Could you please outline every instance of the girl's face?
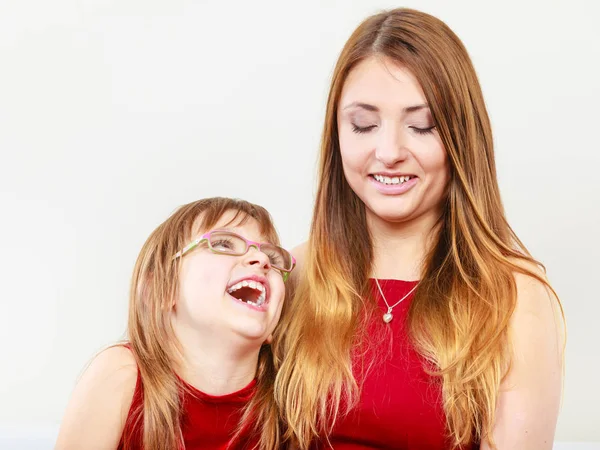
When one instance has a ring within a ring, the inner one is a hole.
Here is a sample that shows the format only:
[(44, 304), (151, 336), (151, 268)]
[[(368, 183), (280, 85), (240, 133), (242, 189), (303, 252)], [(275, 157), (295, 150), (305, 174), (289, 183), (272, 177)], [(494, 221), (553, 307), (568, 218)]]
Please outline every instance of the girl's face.
[[(226, 342), (230, 342), (232, 337), (261, 344), (268, 340), (279, 320), (285, 293), (285, 289), (282, 274), (271, 266), (269, 256), (253, 247), (249, 248), (246, 254), (239, 256), (226, 255), (213, 253), (205, 242), (183, 256), (180, 275), (179, 292), (173, 311), (173, 319), (176, 325), (195, 330), (202, 334), (208, 333), (213, 339), (222, 336)], [(236, 212), (228, 211), (213, 228), (231, 231), (251, 241), (266, 242), (265, 237), (260, 234), (258, 223), (250, 218), (242, 225), (231, 225), (231, 221)], [(224, 248), (231, 244), (225, 239), (216, 243)], [(200, 236), (210, 230), (202, 230), (196, 234)]]
[(350, 73), (344, 85), (338, 107), (338, 118), (339, 141), (344, 173), (349, 185), (366, 206), (369, 219), (377, 218), (390, 222), (405, 222), (421, 217), (429, 217), (434, 223), (441, 212), (441, 206), (449, 177), (449, 172), (446, 153), (442, 144), (420, 85), (411, 72), (384, 58), (374, 56), (359, 63)]

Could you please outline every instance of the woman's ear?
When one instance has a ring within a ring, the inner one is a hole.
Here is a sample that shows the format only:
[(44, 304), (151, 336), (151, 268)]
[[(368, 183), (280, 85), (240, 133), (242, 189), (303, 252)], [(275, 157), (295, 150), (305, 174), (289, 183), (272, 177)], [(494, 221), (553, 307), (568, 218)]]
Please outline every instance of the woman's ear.
[(264, 344), (271, 344), (273, 340), (273, 334), (270, 334), (265, 341)]

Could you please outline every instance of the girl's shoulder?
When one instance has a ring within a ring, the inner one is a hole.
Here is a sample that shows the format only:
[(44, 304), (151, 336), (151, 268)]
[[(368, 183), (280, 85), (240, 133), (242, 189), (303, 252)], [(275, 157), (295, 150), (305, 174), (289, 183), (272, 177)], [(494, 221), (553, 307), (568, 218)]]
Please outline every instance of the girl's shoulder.
[(138, 371), (134, 356), (126, 346), (116, 345), (108, 348), (97, 354), (88, 366), (78, 381), (76, 385), (66, 410), (58, 437), (56, 449), (90, 448), (100, 443), (102, 447), (116, 448), (120, 439), (134, 395), (138, 375)]
[(98, 353), (89, 366), (87, 370), (92, 375), (102, 375), (99, 381), (114, 384), (114, 387), (120, 390), (133, 390), (137, 381), (138, 369), (135, 358), (128, 344), (118, 344), (109, 347)]

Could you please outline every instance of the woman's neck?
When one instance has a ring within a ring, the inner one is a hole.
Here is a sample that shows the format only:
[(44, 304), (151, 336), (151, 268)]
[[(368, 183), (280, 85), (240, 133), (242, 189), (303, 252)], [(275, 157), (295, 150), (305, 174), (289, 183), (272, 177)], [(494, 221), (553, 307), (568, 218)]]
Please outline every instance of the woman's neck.
[(194, 329), (174, 323), (175, 334), (180, 344), (182, 360), (176, 369), (177, 373), (183, 380), (197, 389), (207, 394), (217, 396), (230, 394), (244, 388), (255, 378), (260, 347), (249, 347), (241, 348), (228, 342), (206, 339), (206, 336), (202, 336)]
[(435, 234), (437, 221), (435, 216), (423, 216), (407, 222), (388, 222), (370, 213), (367, 217), (367, 223), (372, 237), (373, 253), (372, 277), (384, 279), (399, 279), (408, 281), (419, 280), (424, 267), (425, 259), (432, 244), (432, 238)]

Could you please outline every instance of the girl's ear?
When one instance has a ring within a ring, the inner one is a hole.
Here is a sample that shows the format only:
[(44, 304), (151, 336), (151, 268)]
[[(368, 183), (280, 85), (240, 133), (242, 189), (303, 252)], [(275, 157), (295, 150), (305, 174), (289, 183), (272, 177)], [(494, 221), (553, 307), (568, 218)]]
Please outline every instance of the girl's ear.
[(177, 305), (177, 295), (175, 292), (170, 300), (169, 299), (168, 306), (169, 306), (171, 310), (175, 310)]
[(270, 334), (265, 341), (264, 344), (271, 344), (273, 339), (273, 334)]

